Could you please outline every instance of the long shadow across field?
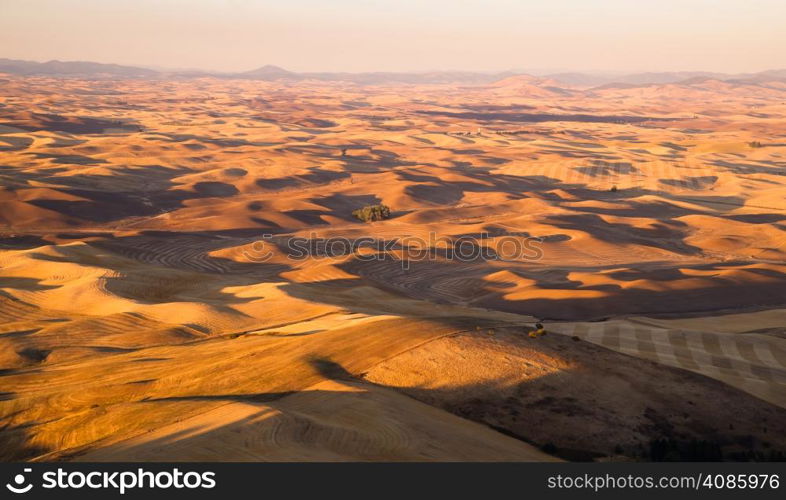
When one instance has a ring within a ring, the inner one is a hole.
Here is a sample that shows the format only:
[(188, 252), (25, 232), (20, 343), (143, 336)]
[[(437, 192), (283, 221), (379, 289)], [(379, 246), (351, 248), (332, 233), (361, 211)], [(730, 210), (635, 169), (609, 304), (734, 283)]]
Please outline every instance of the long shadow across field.
[[(573, 367), (518, 382), (495, 381), (436, 388), (408, 387), (396, 388), (366, 380), (331, 359), (318, 357), (305, 360), (320, 377), (350, 386), (354, 391), (307, 390), (308, 396), (333, 408), (333, 413), (352, 412), (364, 394), (396, 390), (425, 403), (486, 426), (568, 460), (582, 461), (614, 456), (648, 461), (667, 460), (697, 461), (765, 459), (783, 459), (786, 441), (786, 410), (771, 405), (721, 383), (690, 372), (667, 367), (560, 336), (533, 341), (507, 334), (495, 340), (515, 349), (522, 345)], [(191, 428), (137, 445), (120, 446), (120, 456), (188, 460), (189, 449), (198, 454), (212, 442), (232, 442), (223, 460), (249, 460), (264, 458), (269, 447), (263, 442), (272, 426), (277, 429), (276, 442), (287, 437), (315, 454), (358, 460), (378, 460), (398, 453), (403, 457), (414, 453), (411, 442), (388, 443), (348, 427), (342, 432), (328, 425), (322, 430), (319, 410), (298, 405), (296, 414), (289, 411), (288, 398), (298, 396), (298, 391), (251, 394), (227, 394), (174, 397), (166, 400), (259, 404), (259, 411), (221, 426), (205, 430)], [(310, 439), (298, 436), (295, 430), (306, 426)], [(407, 427), (387, 431), (400, 433)], [(284, 459), (299, 460), (303, 457), (293, 456)], [(244, 436), (241, 443), (233, 436)], [(411, 416), (422, 421), (423, 416)], [(165, 455), (171, 449), (174, 456)]]

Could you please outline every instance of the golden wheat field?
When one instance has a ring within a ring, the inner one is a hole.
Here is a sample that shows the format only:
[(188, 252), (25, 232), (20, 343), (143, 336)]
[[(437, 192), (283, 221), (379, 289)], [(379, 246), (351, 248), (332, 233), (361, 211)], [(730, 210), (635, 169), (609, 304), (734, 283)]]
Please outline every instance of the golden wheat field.
[[(0, 460), (170, 461), (467, 461), (649, 460), (656, 440), (690, 443), (729, 458), (784, 456), (786, 439), (786, 83), (697, 80), (666, 84), (578, 87), (543, 78), (517, 76), (480, 84), (360, 84), (313, 80), (290, 82), (225, 78), (93, 79), (0, 75)], [(352, 211), (381, 203), (391, 210), (386, 219), (362, 223)], [(359, 248), (323, 248), (327, 242), (374, 241)], [(456, 258), (457, 248), (472, 247), (469, 258)], [(293, 256), (293, 240), (310, 250)], [(547, 335), (530, 337), (540, 321)]]

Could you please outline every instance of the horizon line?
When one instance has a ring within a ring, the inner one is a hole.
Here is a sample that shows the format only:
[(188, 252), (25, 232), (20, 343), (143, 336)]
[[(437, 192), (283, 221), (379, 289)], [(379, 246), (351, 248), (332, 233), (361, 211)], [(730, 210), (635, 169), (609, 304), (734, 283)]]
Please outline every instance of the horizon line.
[(296, 74), (364, 74), (368, 73), (409, 74), (450, 73), (466, 73), (490, 75), (509, 73), (520, 75), (540, 76), (575, 73), (591, 76), (618, 76), (638, 74), (675, 73), (703, 73), (725, 75), (748, 75), (786, 70), (786, 67), (769, 67), (765, 69), (753, 71), (721, 71), (702, 69), (653, 69), (631, 70), (609, 69), (537, 68), (512, 68), (491, 70), (471, 69), (466, 68), (401, 70), (367, 69), (359, 71), (335, 70), (292, 70), (280, 64), (270, 63), (261, 64), (250, 69), (236, 70), (232, 71), (192, 67), (175, 67), (137, 63), (106, 62), (87, 59), (28, 59), (5, 56), (0, 56), (0, 60), (16, 61), (39, 64), (56, 63), (84, 63), (130, 67), (154, 71), (162, 73), (173, 72), (200, 72), (225, 75), (242, 74), (265, 68), (277, 69)]

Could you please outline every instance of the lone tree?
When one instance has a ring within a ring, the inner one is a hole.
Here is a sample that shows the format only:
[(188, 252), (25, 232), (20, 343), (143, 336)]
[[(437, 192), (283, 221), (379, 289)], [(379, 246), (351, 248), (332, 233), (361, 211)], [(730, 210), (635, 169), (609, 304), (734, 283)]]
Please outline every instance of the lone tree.
[(368, 222), (384, 220), (390, 218), (390, 208), (382, 204), (376, 205), (369, 205), (353, 211), (351, 215), (364, 222)]

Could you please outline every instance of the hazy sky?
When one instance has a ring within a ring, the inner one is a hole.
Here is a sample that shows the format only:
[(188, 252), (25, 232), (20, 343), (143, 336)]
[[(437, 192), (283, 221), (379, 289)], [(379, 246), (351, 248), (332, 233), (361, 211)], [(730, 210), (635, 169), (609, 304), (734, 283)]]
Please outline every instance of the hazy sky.
[(0, 57), (39, 60), (85, 60), (137, 65), (236, 71), (273, 63), (295, 71), (438, 70), (452, 69), (483, 70), (532, 69), (547, 70), (614, 70), (625, 71), (704, 70), (731, 72), (753, 71), (786, 67), (786, 0), (388, 0), (0, 0)]

